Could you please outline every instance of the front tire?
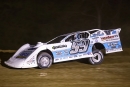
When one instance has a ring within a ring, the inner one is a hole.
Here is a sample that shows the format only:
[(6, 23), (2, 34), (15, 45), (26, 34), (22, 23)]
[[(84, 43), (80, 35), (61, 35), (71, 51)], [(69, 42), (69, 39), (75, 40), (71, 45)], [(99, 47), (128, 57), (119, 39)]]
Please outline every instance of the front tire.
[(49, 54), (45, 52), (41, 52), (41, 54), (40, 52), (37, 58), (38, 67), (42, 69), (45, 68), (49, 68), (52, 64), (52, 56)]
[(93, 51), (93, 53), (94, 57), (90, 57), (89, 60), (90, 64), (94, 65), (101, 64), (104, 59), (103, 53), (99, 50), (97, 50), (97, 49)]

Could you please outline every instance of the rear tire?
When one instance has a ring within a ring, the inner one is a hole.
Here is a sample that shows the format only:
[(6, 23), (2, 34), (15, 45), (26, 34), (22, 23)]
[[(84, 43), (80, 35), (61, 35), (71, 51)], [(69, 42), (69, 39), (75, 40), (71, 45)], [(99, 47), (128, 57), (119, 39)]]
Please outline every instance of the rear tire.
[(52, 64), (52, 56), (49, 54), (45, 52), (41, 52), (41, 54), (40, 52), (37, 58), (38, 67), (42, 69), (45, 68), (49, 68)]
[(98, 51), (97, 49), (93, 51), (93, 53), (94, 57), (90, 57), (89, 59), (89, 63), (93, 65), (96, 65), (101, 64), (104, 59), (103, 53), (99, 50)]

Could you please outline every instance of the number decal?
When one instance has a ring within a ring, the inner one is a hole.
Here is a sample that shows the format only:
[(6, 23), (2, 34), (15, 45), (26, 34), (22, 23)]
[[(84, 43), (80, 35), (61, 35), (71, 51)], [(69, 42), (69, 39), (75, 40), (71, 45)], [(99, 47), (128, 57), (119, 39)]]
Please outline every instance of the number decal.
[(88, 45), (88, 41), (84, 41), (80, 42), (83, 44), (80, 46), (79, 52), (83, 52), (87, 51)]
[(73, 42), (72, 45), (71, 49), (70, 54), (78, 53), (79, 49), (79, 47), (76, 42)]
[(86, 52), (88, 48), (89, 42), (89, 40), (83, 40), (81, 41), (73, 42), (72, 45), (70, 52), (70, 54), (81, 53), (82, 52)]

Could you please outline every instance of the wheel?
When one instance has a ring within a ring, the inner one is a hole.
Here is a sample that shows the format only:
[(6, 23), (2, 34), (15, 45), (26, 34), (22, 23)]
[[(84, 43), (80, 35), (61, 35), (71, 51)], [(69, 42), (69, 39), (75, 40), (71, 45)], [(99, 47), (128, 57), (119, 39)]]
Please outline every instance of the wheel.
[(104, 58), (103, 53), (100, 51), (96, 49), (96, 50), (93, 51), (93, 53), (94, 57), (90, 57), (89, 60), (90, 64), (94, 65), (101, 64)]
[(40, 52), (37, 58), (38, 67), (41, 68), (49, 68), (52, 64), (52, 56), (49, 54), (45, 52), (41, 52), (41, 54)]

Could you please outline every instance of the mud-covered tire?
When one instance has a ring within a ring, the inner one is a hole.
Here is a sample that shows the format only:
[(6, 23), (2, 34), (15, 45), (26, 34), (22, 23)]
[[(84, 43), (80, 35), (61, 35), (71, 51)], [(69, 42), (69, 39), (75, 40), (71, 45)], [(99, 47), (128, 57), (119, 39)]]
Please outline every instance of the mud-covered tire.
[(98, 51), (97, 49), (93, 51), (93, 53), (94, 57), (90, 57), (89, 59), (89, 63), (93, 65), (96, 65), (101, 64), (104, 59), (103, 53), (99, 50)]
[(42, 69), (47, 68), (49, 68), (52, 64), (52, 56), (49, 54), (45, 52), (41, 52), (41, 54), (40, 52), (37, 58), (37, 61), (38, 67)]

